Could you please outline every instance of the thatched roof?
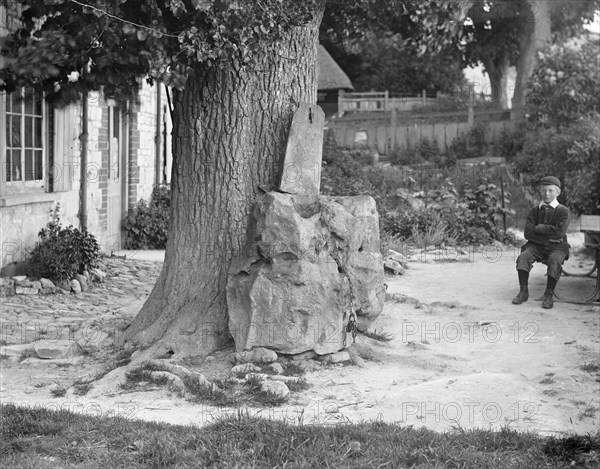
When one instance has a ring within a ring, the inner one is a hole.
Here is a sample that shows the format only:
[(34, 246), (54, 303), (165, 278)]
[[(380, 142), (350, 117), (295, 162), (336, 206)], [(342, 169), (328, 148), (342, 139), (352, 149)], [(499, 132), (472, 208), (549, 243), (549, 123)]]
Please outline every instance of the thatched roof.
[(319, 44), (318, 49), (318, 89), (319, 91), (340, 89), (353, 90), (354, 88), (350, 80), (346, 74), (334, 60), (323, 46)]

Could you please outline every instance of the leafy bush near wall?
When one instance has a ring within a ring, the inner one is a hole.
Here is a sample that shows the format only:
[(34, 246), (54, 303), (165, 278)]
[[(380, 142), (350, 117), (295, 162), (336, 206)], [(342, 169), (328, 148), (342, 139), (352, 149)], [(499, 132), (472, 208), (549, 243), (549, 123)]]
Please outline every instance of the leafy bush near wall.
[(441, 161), (442, 154), (436, 141), (431, 141), (425, 137), (417, 144), (411, 147), (394, 149), (390, 157), (390, 162), (394, 165), (408, 165), (419, 164), (427, 162), (437, 163)]
[(527, 136), (527, 127), (522, 125), (510, 132), (504, 131), (501, 134), (499, 138), (494, 144), (494, 152), (496, 156), (503, 157), (510, 161), (522, 150)]
[(583, 117), (592, 115), (600, 111), (600, 70), (598, 66), (598, 52), (600, 45), (599, 39), (592, 39), (579, 47), (567, 47), (563, 45), (553, 45), (539, 55), (539, 60), (530, 81), (527, 97), (528, 112), (530, 121), (536, 125), (555, 128), (555, 130), (570, 126)]
[(564, 187), (558, 201), (568, 205), (575, 214), (600, 214), (600, 124), (600, 70), (597, 65), (599, 40), (593, 38), (579, 47), (567, 47), (563, 45), (553, 45), (541, 54), (531, 80), (527, 98), (527, 110), (530, 123), (522, 149), (515, 159), (516, 168), (521, 172), (530, 174), (532, 183), (536, 184), (542, 176), (551, 174), (560, 178)]
[(519, 172), (531, 174), (534, 185), (543, 177), (550, 174), (559, 178), (563, 183), (563, 191), (559, 197), (559, 201), (569, 206), (574, 213), (582, 214), (589, 214), (600, 213), (600, 186), (598, 182), (600, 178), (600, 130), (598, 126), (598, 118), (592, 118), (579, 121), (567, 127), (563, 127), (560, 132), (550, 128), (539, 128), (529, 133), (526, 139), (522, 150), (515, 159), (515, 167)]
[(486, 122), (479, 121), (466, 133), (453, 140), (445, 154), (445, 158), (446, 164), (450, 164), (458, 160), (466, 158), (474, 158), (484, 156), (488, 153), (490, 146), (485, 139), (485, 134), (488, 123)]
[(100, 247), (95, 237), (87, 232), (82, 232), (72, 226), (65, 227), (61, 225), (57, 207), (50, 222), (38, 234), (39, 240), (31, 252), (28, 260), (29, 264), (29, 272), (32, 277), (47, 278), (60, 281), (72, 279), (76, 274), (80, 274), (87, 270), (97, 267), (100, 254)]
[(170, 190), (169, 186), (162, 185), (154, 188), (149, 202), (142, 199), (133, 208), (128, 211), (124, 225), (126, 233), (126, 237), (124, 245), (126, 249), (164, 249), (166, 245), (169, 227), (170, 206), (171, 200)]

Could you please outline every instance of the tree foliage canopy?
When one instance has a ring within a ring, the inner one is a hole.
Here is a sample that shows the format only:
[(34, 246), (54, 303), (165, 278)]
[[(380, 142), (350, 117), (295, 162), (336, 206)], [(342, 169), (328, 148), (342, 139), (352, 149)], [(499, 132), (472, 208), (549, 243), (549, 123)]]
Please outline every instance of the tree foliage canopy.
[(532, 174), (535, 181), (547, 174), (557, 175), (564, 183), (566, 189), (561, 196), (575, 213), (600, 214), (600, 130), (598, 124), (600, 108), (600, 71), (597, 64), (600, 41), (594, 40), (583, 44), (566, 46), (553, 45), (541, 53), (531, 81), (527, 102), (530, 126), (523, 148), (516, 160), (517, 170)]
[(299, 2), (292, 0), (260, 0), (260, 8), (253, 2), (227, 0), (214, 1), (202, 0), (155, 0), (148, 2), (133, 0), (91, 0), (84, 3), (77, 0), (22, 0), (23, 8), (20, 28), (6, 38), (2, 46), (1, 87), (9, 91), (24, 84), (37, 87), (68, 100), (83, 89), (94, 90), (104, 86), (108, 94), (128, 96), (138, 88), (140, 78), (146, 76), (152, 81), (158, 79), (177, 88), (182, 88), (191, 70), (199, 66), (209, 67), (227, 64), (236, 67), (252, 63), (257, 51), (263, 49), (266, 43), (275, 44), (290, 27), (310, 21), (315, 4), (324, 0), (310, 0)]
[(597, 64), (600, 47), (600, 41), (594, 40), (577, 47), (568, 47), (556, 45), (539, 54), (539, 61), (530, 84), (530, 90), (527, 96), (528, 108), (531, 120), (537, 124), (559, 128), (567, 126), (584, 118), (592, 116), (600, 111), (600, 71)]
[[(264, 53), (265, 47), (277, 47), (277, 43), (289, 29), (310, 21), (317, 5), (326, 0), (261, 0), (256, 2), (237, 0), (153, 0), (145, 3), (134, 0), (21, 0), (23, 11), (19, 29), (4, 39), (1, 49), (0, 88), (9, 91), (19, 86), (28, 85), (43, 89), (49, 96), (64, 101), (75, 100), (81, 91), (104, 88), (108, 95), (127, 97), (136, 91), (141, 77), (147, 77), (149, 81), (158, 80), (181, 90), (190, 72), (196, 67), (226, 66), (236, 68), (253, 65), (256, 54)], [(436, 1), (334, 0), (329, 3), (330, 19), (336, 17), (335, 26), (329, 33), (347, 37), (354, 35), (366, 21), (377, 22), (383, 19), (401, 29), (419, 32), (419, 46), (422, 51), (437, 47), (456, 26), (457, 4)]]
[[(465, 57), (467, 64), (475, 65), (485, 57), (495, 57), (500, 53), (507, 53), (514, 65), (519, 53), (519, 42), (528, 25), (536, 21), (535, 14), (537, 5), (529, 0), (501, 0), (493, 2), (488, 0), (475, 0), (467, 14), (469, 21), (465, 22), (462, 34), (464, 39)], [(594, 16), (600, 7), (600, 0), (559, 0), (551, 2), (551, 28), (553, 42), (557, 42), (580, 35), (584, 32), (584, 25), (594, 20)]]
[(337, 44), (327, 43), (326, 48), (349, 76), (357, 91), (386, 90), (395, 93), (418, 95), (424, 90), (433, 95), (438, 91), (449, 93), (453, 93), (460, 88), (464, 80), (461, 64), (461, 59), (456, 48), (448, 46), (439, 53), (420, 55), (398, 35), (387, 37), (380, 37), (372, 34), (355, 41), (350, 53), (344, 48)]

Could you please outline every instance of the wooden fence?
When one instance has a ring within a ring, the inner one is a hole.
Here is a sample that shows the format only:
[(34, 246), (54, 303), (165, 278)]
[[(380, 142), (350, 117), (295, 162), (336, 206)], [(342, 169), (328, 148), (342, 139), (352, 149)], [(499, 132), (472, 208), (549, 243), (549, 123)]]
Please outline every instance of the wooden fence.
[(420, 96), (410, 96), (394, 97), (390, 96), (388, 91), (382, 92), (367, 92), (345, 93), (342, 89), (338, 96), (338, 112), (341, 117), (347, 112), (385, 112), (394, 109), (401, 112), (410, 111), (428, 105), (433, 104), (437, 101), (438, 97), (428, 97), (425, 89)]
[[(375, 150), (381, 155), (387, 155), (397, 149), (413, 148), (425, 140), (437, 144), (440, 151), (445, 152), (454, 140), (468, 133), (476, 122), (486, 121), (485, 138), (486, 142), (492, 142), (497, 141), (503, 132), (511, 133), (520, 121), (516, 118), (514, 113), (503, 111), (496, 112), (474, 113), (471, 107), (468, 113), (457, 114), (453, 113), (435, 115), (438, 122), (419, 122), (417, 116), (412, 117), (418, 122), (409, 123), (397, 118), (396, 112), (387, 113), (380, 118), (360, 119), (334, 119), (328, 122), (327, 128), (339, 146), (346, 148), (362, 146)], [(444, 121), (444, 116), (448, 116), (448, 121)]]

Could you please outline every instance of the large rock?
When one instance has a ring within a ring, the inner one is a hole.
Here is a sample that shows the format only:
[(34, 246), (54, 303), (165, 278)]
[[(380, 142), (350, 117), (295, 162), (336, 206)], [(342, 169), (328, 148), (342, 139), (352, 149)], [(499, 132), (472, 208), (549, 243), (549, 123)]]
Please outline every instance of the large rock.
[(264, 381), (261, 385), (261, 390), (268, 393), (280, 398), (285, 398), (289, 395), (290, 391), (286, 384), (280, 381)]
[(255, 206), (250, 220), (247, 247), (232, 263), (227, 290), (229, 314), (229, 327), (238, 351), (262, 347), (286, 354), (295, 354), (313, 350), (318, 354), (334, 353), (344, 348), (345, 331), (353, 301), (359, 325), (368, 326), (382, 311), (385, 298), (383, 267), (380, 249), (378, 218), (374, 199), (368, 196), (352, 197), (315, 197), (269, 192)]
[(46, 359), (72, 358), (82, 354), (83, 351), (80, 345), (76, 342), (60, 339), (62, 340), (41, 340), (33, 343), (36, 354), (39, 358)]
[(28, 261), (17, 261), (19, 262), (14, 262), (7, 264), (0, 269), (0, 277), (4, 277), (25, 276), (29, 274), (30, 268)]
[(13, 296), (15, 295), (15, 284), (14, 280), (7, 278), (0, 278), (0, 297), (4, 297)]
[(260, 364), (267, 363), (271, 363), (277, 361), (277, 354), (272, 350), (267, 349), (262, 347), (258, 347), (250, 351), (245, 351), (239, 352), (234, 355), (235, 361), (238, 363), (256, 363)]
[(18, 357), (30, 357), (36, 355), (35, 350), (34, 344), (30, 343), (25, 344), (17, 344), (2, 346), (0, 346), (0, 355), (4, 355)]

